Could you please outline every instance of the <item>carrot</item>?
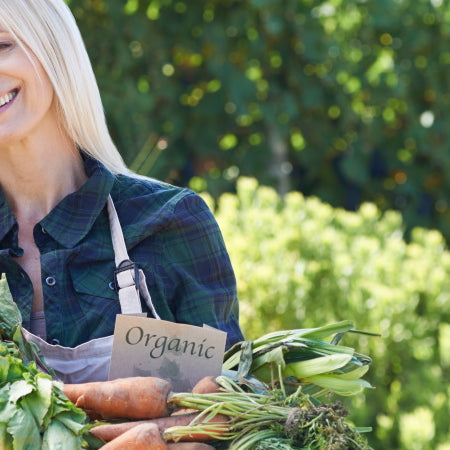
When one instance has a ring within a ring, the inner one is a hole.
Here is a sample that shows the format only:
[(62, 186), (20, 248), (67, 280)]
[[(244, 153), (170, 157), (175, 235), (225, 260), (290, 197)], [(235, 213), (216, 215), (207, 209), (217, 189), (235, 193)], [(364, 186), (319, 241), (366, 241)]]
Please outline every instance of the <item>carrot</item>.
[(183, 415), (194, 412), (198, 412), (198, 409), (188, 408), (180, 408), (176, 409), (171, 412), (171, 416), (182, 415)]
[(143, 423), (155, 423), (161, 431), (174, 426), (188, 426), (191, 422), (199, 413), (197, 412), (188, 414), (137, 421), (131, 421), (119, 423), (106, 424), (98, 425), (90, 429), (90, 433), (94, 436), (106, 442), (110, 441), (132, 428)]
[(103, 450), (166, 450), (169, 448), (162, 438), (159, 430), (156, 424), (147, 423), (143, 423), (129, 430), (100, 448)]
[(116, 418), (147, 419), (168, 416), (170, 412), (167, 403), (168, 396), (172, 387), (170, 382), (156, 377), (131, 377), (127, 378), (120, 378), (115, 380), (75, 384), (65, 384), (62, 389), (66, 396), (78, 407), (84, 410), (94, 411), (104, 418)]
[(220, 386), (219, 385), (216, 381), (216, 377), (214, 376), (206, 376), (204, 377), (198, 381), (192, 389), (192, 393), (197, 394), (214, 393), (221, 392)]
[(84, 411), (88, 417), (89, 417), (90, 421), (101, 420), (103, 419), (103, 417), (95, 411), (91, 410), (84, 410)]
[[(192, 389), (192, 393), (197, 394), (205, 394), (222, 392), (220, 385), (216, 381), (216, 376), (205, 376), (196, 383)], [(188, 413), (192, 412), (197, 410), (190, 408), (179, 408), (173, 411), (172, 411), (171, 415), (176, 415)]]
[(168, 450), (213, 450), (216, 448), (206, 443), (194, 442), (178, 442), (176, 443), (169, 443), (167, 444)]

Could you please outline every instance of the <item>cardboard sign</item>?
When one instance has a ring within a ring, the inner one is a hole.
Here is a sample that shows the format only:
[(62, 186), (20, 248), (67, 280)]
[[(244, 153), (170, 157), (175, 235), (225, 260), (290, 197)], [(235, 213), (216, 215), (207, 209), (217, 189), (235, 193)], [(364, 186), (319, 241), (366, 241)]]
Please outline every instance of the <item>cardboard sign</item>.
[(162, 378), (171, 381), (174, 391), (183, 392), (190, 391), (197, 381), (207, 375), (220, 376), (226, 341), (226, 333), (211, 327), (200, 327), (141, 317), (125, 315), (117, 315), (114, 334), (114, 338), (109, 375), (109, 380), (134, 376), (149, 376)]

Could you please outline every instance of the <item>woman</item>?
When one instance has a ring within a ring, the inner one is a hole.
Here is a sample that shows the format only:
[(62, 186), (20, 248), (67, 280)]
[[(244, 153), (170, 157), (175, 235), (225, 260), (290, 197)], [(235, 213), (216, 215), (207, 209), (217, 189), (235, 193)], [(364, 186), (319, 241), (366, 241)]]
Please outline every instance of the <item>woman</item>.
[(128, 170), (109, 136), (93, 71), (75, 20), (63, 0), (0, 0), (0, 272), (6, 274), (12, 295), (22, 314), (25, 337), (39, 345), (47, 361), (65, 382), (77, 382), (106, 378), (116, 314), (148, 312), (150, 317), (202, 326), (204, 323), (227, 332), (227, 347), (242, 338), (238, 323), (238, 308), (234, 274), (217, 223), (200, 197), (190, 191), (138, 176)]

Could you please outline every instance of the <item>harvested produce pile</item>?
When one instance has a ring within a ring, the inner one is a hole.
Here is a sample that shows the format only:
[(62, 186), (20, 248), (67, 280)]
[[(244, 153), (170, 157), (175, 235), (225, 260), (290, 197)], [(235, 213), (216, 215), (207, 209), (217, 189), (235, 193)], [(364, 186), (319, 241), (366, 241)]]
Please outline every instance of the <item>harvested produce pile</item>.
[(92, 449), (203, 450), (226, 447), (232, 450), (262, 449), (369, 449), (361, 432), (370, 430), (351, 427), (345, 420), (347, 414), (340, 403), (326, 403), (330, 394), (353, 395), (371, 385), (362, 378), (371, 363), (370, 358), (338, 343), (347, 332), (360, 333), (347, 321), (318, 328), (274, 332), (256, 340), (238, 343), (225, 354), (222, 377), (204, 377), (189, 393), (175, 393), (167, 380), (150, 377), (133, 377), (104, 382), (77, 384), (63, 384), (52, 379), (52, 371), (39, 356), (37, 347), (22, 338), (20, 314), (10, 295), (5, 278), (0, 281), (0, 448), (8, 450), (37, 449)]
[[(317, 328), (282, 331), (263, 336), (255, 341), (238, 343), (225, 354), (223, 368), (226, 375), (216, 379), (217, 383), (208, 389), (195, 388), (193, 393), (168, 393), (166, 411), (175, 408), (186, 408), (190, 413), (153, 420), (162, 432), (163, 441), (210, 440), (214, 442), (227, 441), (227, 447), (233, 450), (282, 448), (287, 449), (305, 448), (312, 449), (365, 449), (369, 448), (361, 433), (371, 429), (353, 428), (344, 420), (347, 414), (340, 403), (328, 404), (322, 401), (332, 393), (342, 395), (354, 395), (372, 386), (361, 378), (367, 371), (371, 362), (370, 358), (357, 352), (353, 348), (337, 345), (346, 333), (372, 334), (354, 330), (351, 322), (345, 321)], [(109, 434), (118, 430), (129, 430), (133, 423), (100, 426), (92, 430), (95, 436), (114, 442), (115, 435)], [(162, 392), (167, 395), (166, 387)]]
[[(85, 408), (87, 412), (111, 419), (122, 419), (117, 422), (101, 423), (91, 429), (92, 435), (107, 442), (104, 450), (117, 450), (122, 448), (169, 449), (177, 442), (214, 442), (227, 441), (227, 448), (232, 450), (263, 449), (273, 449), (282, 444), (284, 449), (369, 449), (368, 445), (358, 429), (352, 428), (345, 420), (347, 413), (339, 403), (315, 405), (300, 389), (288, 396), (282, 388), (263, 393), (248, 392), (245, 386), (241, 386), (224, 376), (219, 376), (213, 384), (210, 376), (201, 380), (191, 393), (173, 393), (169, 383), (158, 378), (140, 377), (121, 379), (113, 381), (64, 386), (64, 391), (75, 404)], [(208, 389), (201, 388), (207, 383), (211, 385)], [(179, 443), (180, 450), (186, 444)]]

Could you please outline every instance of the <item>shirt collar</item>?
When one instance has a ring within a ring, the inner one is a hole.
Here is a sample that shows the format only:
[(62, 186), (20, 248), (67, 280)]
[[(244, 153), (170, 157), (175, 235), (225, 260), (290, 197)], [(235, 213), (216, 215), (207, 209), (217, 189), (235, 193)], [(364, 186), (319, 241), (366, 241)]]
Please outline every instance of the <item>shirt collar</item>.
[(107, 198), (111, 191), (115, 177), (102, 163), (87, 156), (83, 155), (86, 173), (89, 178), (81, 187), (80, 189), (65, 197), (45, 218), (41, 220), (40, 225), (56, 240), (65, 247), (70, 248), (74, 246), (86, 236), (106, 204)]
[[(88, 179), (79, 190), (65, 197), (45, 218), (41, 220), (40, 224), (51, 237), (67, 248), (71, 248), (84, 238), (105, 206), (116, 177), (100, 162), (87, 156), (83, 155), (85, 169)], [(17, 222), (1, 189), (0, 190), (0, 243)]]

